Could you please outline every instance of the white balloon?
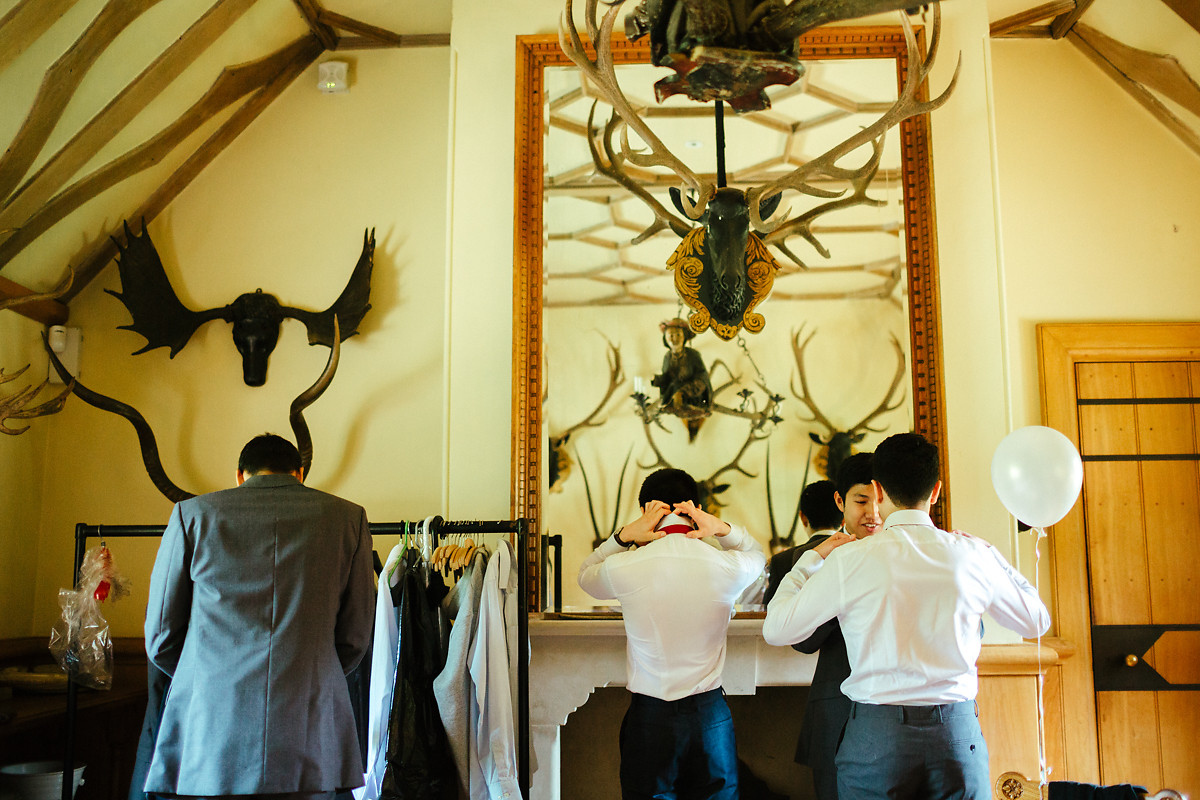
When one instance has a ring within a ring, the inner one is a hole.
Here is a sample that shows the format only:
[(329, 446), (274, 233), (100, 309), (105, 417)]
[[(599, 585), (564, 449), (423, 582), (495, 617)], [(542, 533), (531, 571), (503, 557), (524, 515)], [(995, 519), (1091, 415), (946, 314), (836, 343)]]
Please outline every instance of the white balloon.
[(991, 465), (992, 482), (998, 496), (1006, 508), (1020, 521), (1035, 528), (1040, 528), (1055, 524), (1069, 512), (1079, 496), (1083, 478), (1082, 462), (1078, 451), (1069, 439), (1057, 430), (1042, 426), (1028, 426), (1015, 430), (1004, 438), (996, 448)]

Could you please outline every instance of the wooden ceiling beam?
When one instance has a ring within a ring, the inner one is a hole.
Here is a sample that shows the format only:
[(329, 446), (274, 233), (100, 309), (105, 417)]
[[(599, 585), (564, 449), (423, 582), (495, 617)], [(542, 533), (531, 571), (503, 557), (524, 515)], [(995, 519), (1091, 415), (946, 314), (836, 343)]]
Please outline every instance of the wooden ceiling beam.
[(75, 4), (78, 0), (20, 0), (0, 21), (0, 71), (6, 69), (9, 64), (35, 41), (55, 22)]
[(1188, 147), (1200, 156), (1200, 136), (1176, 116), (1143, 85), (1126, 74), (1099, 50), (1089, 39), (1096, 41), (1096, 32), (1085, 26), (1077, 25), (1068, 38), (1074, 44), (1090, 59), (1112, 78), (1128, 93), (1170, 130)]
[[(129, 214), (129, 219), (150, 221), (154, 219), (192, 180), (278, 97), (286, 87), (307, 69), (324, 50), (316, 37), (306, 36), (299, 40), (305, 44), (292, 52), (291, 60), (262, 88), (246, 100), (212, 136), (161, 186), (140, 207)], [(104, 237), (85, 254), (76, 270), (75, 284), (63, 297), (69, 301), (97, 276), (117, 254), (117, 248), (110, 238)]]
[(338, 51), (354, 49), (370, 49), (449, 46), (450, 34), (400, 34), (324, 9), (319, 9), (317, 18), (318, 22), (334, 29), (348, 32), (357, 36), (338, 37), (336, 45)]
[[(61, 325), (67, 322), (69, 315), (69, 309), (64, 303), (53, 299), (43, 299), (22, 303), (8, 307), (10, 311), (46, 325)], [(38, 293), (6, 278), (0, 277), (0, 301), (30, 296)]]
[(91, 67), (117, 36), (145, 11), (161, 0), (110, 0), (80, 37), (48, 70), (25, 120), (0, 160), (0, 198), (6, 198), (20, 182), (41, 151), (79, 85)]
[(1200, 32), (1200, 5), (1194, 0), (1162, 0), (1167, 6), (1190, 25), (1196, 31)]
[(336, 32), (328, 25), (320, 21), (320, 16), (323, 10), (315, 0), (293, 0), (309, 28), (320, 42), (324, 50), (336, 50), (338, 42)]
[(233, 103), (266, 85), (293, 61), (297, 52), (310, 50), (315, 40), (309, 36), (304, 36), (272, 54), (256, 61), (224, 69), (207, 92), (178, 118), (149, 140), (133, 148), (71, 184), (26, 220), (0, 247), (0, 267), (8, 263), (20, 252), (53, 226), (82, 205), (104, 191), (138, 173), (154, 166), (205, 123)]
[(1060, 39), (1066, 36), (1079, 19), (1090, 6), (1094, 0), (1076, 0), (1076, 8), (1057, 17), (1050, 25), (1053, 38)]
[(257, 0), (218, 0), (212, 7), (165, 51), (99, 112), (0, 207), (0, 230), (20, 227), (82, 168), (119, 132), (209, 47), (225, 30), (254, 4)]
[(427, 47), (447, 47), (450, 43), (450, 34), (404, 34), (399, 36), (400, 41), (395, 43), (381, 41), (371, 37), (342, 37), (338, 39), (336, 48), (337, 52), (360, 50), (370, 50)]
[(992, 38), (1003, 38), (1016, 31), (1028, 28), (1035, 24), (1074, 10), (1076, 6), (1075, 0), (1056, 0), (996, 21), (990, 24), (989, 33)]
[(1156, 54), (1129, 46), (1079, 22), (1073, 32), (1101, 55), (1127, 78), (1159, 93), (1200, 117), (1200, 87), (1173, 56)]

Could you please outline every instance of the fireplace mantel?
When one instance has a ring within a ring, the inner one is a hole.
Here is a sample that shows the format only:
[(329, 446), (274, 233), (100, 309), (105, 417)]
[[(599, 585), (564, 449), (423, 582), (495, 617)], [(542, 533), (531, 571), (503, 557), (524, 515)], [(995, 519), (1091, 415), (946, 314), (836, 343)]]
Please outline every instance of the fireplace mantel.
[[(543, 800), (557, 800), (560, 796), (560, 734), (570, 714), (587, 702), (596, 688), (626, 684), (626, 640), (621, 619), (560, 619), (531, 614), (529, 626), (530, 643), (529, 700), (530, 736), (537, 767), (532, 776), (531, 796)], [(985, 645), (979, 661), (981, 721), (988, 741), (994, 775), (1011, 769), (1037, 775), (1037, 678), (1059, 663), (1070, 650), (1064, 644), (1029, 643)], [(753, 695), (759, 686), (810, 686), (817, 658), (788, 648), (770, 646), (762, 639), (762, 618), (735, 618), (730, 625), (722, 684), (728, 695)]]

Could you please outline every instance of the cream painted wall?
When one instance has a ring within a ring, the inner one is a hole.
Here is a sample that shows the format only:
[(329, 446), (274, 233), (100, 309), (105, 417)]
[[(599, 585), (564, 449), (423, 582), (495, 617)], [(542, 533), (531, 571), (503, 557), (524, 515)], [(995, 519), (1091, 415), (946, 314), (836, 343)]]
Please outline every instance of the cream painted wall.
[[(1013, 333), (1013, 391), (1020, 417), (1036, 421), (1040, 414), (1035, 325), (1039, 322), (1111, 321), (1195, 321), (1200, 313), (1200, 159), (1073, 47), (1056, 47), (1049, 42), (1007, 41), (993, 44), (1000, 196), (1003, 204), (1008, 327)], [(1017, 112), (1030, 102), (1048, 111), (1035, 118)]]
[[(39, 548), (38, 526), (42, 502), (43, 453), (46, 446), (47, 417), (33, 420), (8, 420), (5, 425), (7, 431), (16, 431), (28, 424), (30, 429), (18, 435), (0, 435), (0, 639), (27, 635), (34, 607), (34, 580)], [(40, 339), (43, 326), (16, 314), (0, 312), (0, 368), (9, 379), (26, 364), (30, 366), (24, 374), (0, 384), (0, 396), (10, 396), (27, 387), (35, 386), (46, 378), (46, 362)], [(51, 395), (49, 388), (28, 405), (35, 405)]]
[[(200, 307), (259, 286), (298, 306), (320, 307), (339, 292), (358, 252), (363, 226), (376, 226), (378, 242), (372, 312), (344, 350), (339, 379), (308, 415), (317, 448), (312, 484), (357, 499), (379, 521), (440, 513), (453, 518), (503, 518), (510, 514), (511, 300), (514, 35), (553, 31), (561, 6), (548, 0), (505, 3), (455, 2), (450, 49), (354, 53), (355, 88), (349, 95), (328, 97), (314, 91), (315, 68), (304, 75), (150, 227), (184, 299)], [(988, 538), (1032, 575), (1030, 538), (1018, 535), (990, 487), (989, 464), (995, 445), (1013, 426), (1039, 422), (1033, 325), (1040, 320), (1195, 318), (1198, 294), (1190, 254), (1196, 251), (1197, 162), (1065, 43), (989, 42), (984, 4), (950, 3), (944, 10), (945, 34), (932, 85), (944, 86), (960, 52), (963, 68), (953, 100), (932, 116), (954, 524)], [(139, 405), (155, 425), (167, 469), (194, 492), (227, 486), (241, 441), (266, 428), (287, 431), (286, 404), (320, 372), (326, 350), (306, 347), (301, 325), (286, 322), (267, 388), (243, 387), (226, 326), (211, 324), (172, 362), (162, 350), (131, 359), (141, 337), (114, 328), (127, 321), (119, 304), (100, 289), (118, 286), (112, 268), (72, 304), (73, 321), (85, 327), (84, 374), (93, 387)], [(37, 438), (4, 442), (0, 466), (36, 504), (37, 470), (45, 472), (37, 545), (11, 543), (7, 520), (30, 516), (26, 507), (0, 499), (0, 567), (16, 564), (25, 572), (0, 569), (0, 635), (43, 635), (57, 616), (54, 593), (68, 581), (73, 523), (163, 523), (171, 507), (147, 481), (127, 423), (73, 401), (60, 417), (42, 422), (47, 456), (39, 465)], [(140, 593), (111, 610), (115, 634), (138, 635), (154, 544), (149, 542), (109, 542)], [(1144, 142), (1147, 149), (1131, 160), (1129, 142)], [(1128, 188), (1109, 190), (1118, 175)]]
[[(448, 50), (443, 48), (351, 53), (352, 90), (344, 95), (318, 93), (313, 65), (149, 227), (178, 293), (193, 309), (224, 305), (240, 293), (262, 288), (287, 304), (310, 309), (326, 308), (340, 293), (361, 251), (364, 227), (374, 227), (377, 244), (370, 310), (355, 337), (344, 343), (338, 373), (329, 391), (306, 412), (316, 450), (308, 484), (364, 504), (372, 521), (393, 521), (443, 513), (445, 462), (443, 455), (446, 202)], [(119, 289), (118, 271), (112, 266), (72, 304), (72, 323), (84, 328), (83, 371), (89, 387), (141, 408), (156, 432), (166, 470), (176, 483), (196, 493), (232, 486), (238, 450), (248, 438), (269, 429), (290, 437), (289, 401), (318, 377), (330, 351), (308, 346), (302, 323), (285, 320), (264, 388), (245, 387), (228, 325), (210, 322), (173, 361), (164, 348), (132, 358), (142, 337), (115, 328), (129, 321), (122, 305), (100, 289)], [(31, 622), (12, 634), (42, 635), (57, 618), (55, 591), (69, 582), (73, 524), (165, 524), (171, 507), (145, 477), (133, 431), (125, 421), (75, 401), (47, 427), (46, 488), (42, 506), (39, 556)], [(134, 583), (134, 595), (108, 609), (114, 635), (140, 636), (148, 578), (157, 544), (154, 540), (109, 541), (118, 565)], [(385, 557), (391, 540), (375, 543)]]

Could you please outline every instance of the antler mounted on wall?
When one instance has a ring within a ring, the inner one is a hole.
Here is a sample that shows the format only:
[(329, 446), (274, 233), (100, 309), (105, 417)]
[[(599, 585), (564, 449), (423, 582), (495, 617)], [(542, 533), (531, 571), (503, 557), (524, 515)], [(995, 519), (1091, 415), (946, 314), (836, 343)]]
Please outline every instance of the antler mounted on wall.
[(882, 401), (857, 423), (844, 430), (839, 430), (820, 409), (811, 395), (804, 366), (804, 350), (816, 334), (815, 330), (800, 343), (801, 330), (793, 332), (792, 348), (800, 383), (800, 392), (792, 384), (792, 392), (808, 409), (812, 416), (805, 421), (818, 423), (828, 431), (823, 439), (818, 433), (809, 433), (812, 441), (823, 446), (817, 456), (819, 472), (826, 477), (835, 480), (842, 461), (853, 452), (854, 445), (862, 441), (868, 431), (879, 433), (886, 429), (871, 427), (869, 423), (882, 414), (899, 408), (904, 400), (904, 391), (893, 403), (893, 398), (907, 370), (907, 360), (899, 342), (894, 335), (891, 340), (897, 359), (897, 367), (890, 385)]
[(609, 377), (605, 393), (590, 413), (579, 422), (556, 434), (551, 434), (549, 438), (548, 489), (552, 491), (562, 490), (561, 482), (569, 475), (573, 459), (567, 451), (567, 445), (572, 434), (581, 429), (601, 426), (604, 421), (595, 421), (624, 379), (619, 348), (608, 341), (606, 357), (609, 369)]
[[(168, 477), (162, 464), (153, 430), (140, 412), (132, 406), (92, 390), (80, 383), (72, 376), (50, 348), (48, 338), (44, 337), (44, 344), (52, 365), (62, 380), (70, 383), (70, 389), (85, 402), (99, 409), (117, 414), (130, 422), (137, 434), (144, 465), (152, 482), (165, 497), (174, 503), (196, 496), (178, 486)], [(320, 377), (310, 387), (299, 394), (291, 403), (289, 417), (300, 455), (303, 474), (308, 475), (314, 451), (311, 436), (302, 412), (322, 395), (333, 380), (340, 358), (339, 324), (336, 315), (332, 322), (332, 344), (328, 361)]]
[[(69, 383), (59, 394), (35, 406), (28, 406), (41, 392), (48, 383), (48, 379), (35, 386), (28, 386), (10, 395), (0, 395), (0, 432), (10, 435), (18, 435), (28, 430), (29, 424), (18, 429), (8, 427), (7, 419), (29, 419), (51, 415), (61, 411), (73, 387), (73, 381)], [(73, 282), (74, 274), (69, 270), (67, 275), (59, 285), (49, 292), (25, 295), (0, 301), (0, 311), (23, 304), (58, 298), (68, 290)], [(28, 364), (13, 373), (5, 374), (4, 368), (0, 366), (0, 384), (8, 383), (18, 378), (28, 370), (30, 365)]]
[(119, 266), (122, 288), (120, 292), (105, 290), (122, 301), (133, 317), (132, 324), (119, 327), (141, 334), (147, 342), (135, 355), (160, 347), (168, 347), (172, 358), (185, 346), (197, 328), (210, 320), (221, 319), (233, 324), (233, 340), (243, 359), (243, 379), (249, 387), (265, 384), (268, 359), (277, 342), (280, 324), (284, 318), (298, 319), (306, 325), (310, 345), (321, 344), (331, 347), (334, 342), (334, 320), (342, 325), (341, 341), (356, 334), (358, 325), (371, 307), (368, 303), (375, 245), (374, 230), (365, 230), (361, 255), (344, 290), (329, 308), (319, 313), (282, 305), (273, 295), (258, 291), (243, 294), (224, 307), (199, 311), (188, 309), (176, 295), (143, 222), (141, 235), (135, 235), (125, 222), (123, 244), (115, 239), (120, 250)]
[[(630, 190), (647, 204), (656, 218), (634, 241), (639, 241), (668, 228), (685, 239), (668, 263), (675, 270), (676, 292), (694, 310), (687, 321), (697, 334), (710, 327), (723, 339), (732, 339), (742, 327), (756, 333), (766, 321), (753, 308), (769, 294), (778, 267), (767, 245), (772, 245), (804, 267), (786, 246), (788, 238), (799, 235), (812, 243), (822, 255), (829, 256), (813, 234), (813, 221), (822, 215), (854, 205), (877, 205), (865, 192), (878, 168), (885, 133), (905, 119), (934, 110), (947, 100), (956, 83), (958, 72), (943, 93), (930, 102), (918, 99), (936, 54), (941, 11), (935, 4), (927, 57), (918, 58), (916, 37), (906, 16), (901, 15), (909, 56), (906, 82), (898, 98), (878, 119), (792, 171), (743, 191), (726, 186), (718, 126), (718, 174), (701, 176), (668, 148), (625, 95), (616, 77), (610, 37), (621, 2), (611, 4), (601, 20), (597, 17), (598, 0), (588, 0), (584, 19), (595, 54), (592, 58), (574, 23), (571, 0), (560, 23), (559, 40), (564, 53), (578, 66), (596, 95), (614, 109), (607, 125), (597, 127), (589, 116), (590, 148), (596, 171)], [(678, 216), (657, 200), (629, 172), (627, 166), (668, 168), (680, 182), (671, 192)], [(769, 221), (786, 190), (827, 201), (793, 217)], [(845, 166), (840, 162), (864, 145), (871, 147), (871, 154), (861, 166)], [(817, 185), (826, 180), (845, 182), (850, 192), (831, 190)], [(646, 146), (646, 152), (635, 151), (629, 144), (628, 130), (632, 130)], [(622, 135), (619, 149), (612, 142), (618, 130)]]

